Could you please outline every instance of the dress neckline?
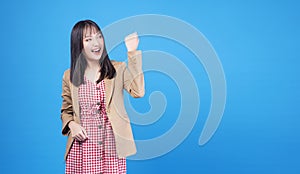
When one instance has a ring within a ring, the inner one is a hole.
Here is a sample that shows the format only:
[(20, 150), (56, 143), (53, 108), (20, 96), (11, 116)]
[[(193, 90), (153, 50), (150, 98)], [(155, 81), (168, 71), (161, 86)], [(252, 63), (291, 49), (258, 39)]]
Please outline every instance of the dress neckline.
[(98, 83), (98, 84), (95, 82), (94, 82), (86, 77), (87, 76), (84, 76), (84, 80), (93, 84), (94, 85), (99, 85), (103, 80)]

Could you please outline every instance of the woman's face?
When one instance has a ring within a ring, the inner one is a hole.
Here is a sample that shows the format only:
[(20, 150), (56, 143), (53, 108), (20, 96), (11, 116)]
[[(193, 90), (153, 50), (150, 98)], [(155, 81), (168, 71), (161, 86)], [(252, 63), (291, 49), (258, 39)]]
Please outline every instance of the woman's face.
[(82, 33), (84, 33), (83, 38), (83, 51), (85, 55), (86, 59), (88, 59), (92, 61), (94, 60), (98, 60), (101, 58), (104, 48), (104, 41), (102, 36), (100, 32), (95, 29), (97, 28), (92, 27), (87, 29)]

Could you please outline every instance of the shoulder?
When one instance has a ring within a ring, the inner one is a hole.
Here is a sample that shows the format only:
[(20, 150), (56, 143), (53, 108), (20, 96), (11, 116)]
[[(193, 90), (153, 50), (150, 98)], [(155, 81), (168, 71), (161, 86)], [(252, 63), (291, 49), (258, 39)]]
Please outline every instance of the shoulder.
[(65, 70), (63, 76), (63, 80), (68, 81), (70, 78), (70, 69), (66, 69), (68, 70)]

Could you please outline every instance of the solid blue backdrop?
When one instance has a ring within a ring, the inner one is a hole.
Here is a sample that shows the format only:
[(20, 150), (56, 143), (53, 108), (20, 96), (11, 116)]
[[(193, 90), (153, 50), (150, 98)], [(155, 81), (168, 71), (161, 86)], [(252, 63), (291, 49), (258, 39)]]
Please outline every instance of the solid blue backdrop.
[[(83, 19), (94, 19), (102, 28), (118, 20), (135, 15), (148, 14), (158, 14), (171, 16), (186, 21), (202, 32), (216, 50), (224, 69), (227, 85), (227, 102), (222, 122), (212, 139), (204, 146), (198, 146), (198, 139), (209, 111), (211, 99), (209, 80), (203, 67), (186, 49), (166, 40), (148, 37), (141, 38), (140, 50), (161, 50), (180, 57), (196, 78), (201, 100), (199, 117), (192, 131), (184, 142), (171, 152), (154, 159), (139, 161), (128, 160), (128, 174), (169, 173), (281, 173), (296, 174), (300, 173), (300, 110), (300, 83), (299, 78), (300, 52), (300, 22), (300, 4), (297, 0), (263, 1), (256, 0), (250, 1), (178, 1), (102, 1), (98, 0), (84, 1), (75, 0), (39, 1), (22, 1), (12, 0), (0, 2), (2, 66), (0, 70), (2, 75), (1, 86), (1, 160), (0, 169), (1, 173), (36, 173), (51, 174), (64, 172), (64, 162), (63, 158), (66, 138), (61, 135), (60, 109), (61, 101), (61, 83), (63, 71), (69, 67), (70, 59), (69, 43), (71, 29), (76, 22)], [(135, 108), (141, 112), (145, 112), (150, 109), (148, 99), (151, 92), (158, 90), (165, 94), (168, 104), (166, 111), (162, 118), (154, 124), (145, 126), (133, 125), (133, 130), (137, 139), (148, 139), (162, 134), (172, 126), (179, 111), (179, 91), (171, 79), (158, 73), (150, 72), (145, 74), (147, 92), (144, 98), (131, 101)], [(126, 61), (125, 45), (120, 45), (116, 52), (111, 55), (112, 59)]]

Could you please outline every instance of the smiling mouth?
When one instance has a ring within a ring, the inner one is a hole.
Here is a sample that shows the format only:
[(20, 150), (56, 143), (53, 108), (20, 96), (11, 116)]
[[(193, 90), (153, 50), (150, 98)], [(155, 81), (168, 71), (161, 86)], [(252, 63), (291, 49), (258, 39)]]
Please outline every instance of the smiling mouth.
[(92, 50), (90, 51), (94, 53), (98, 53), (102, 50), (99, 48), (97, 49)]

